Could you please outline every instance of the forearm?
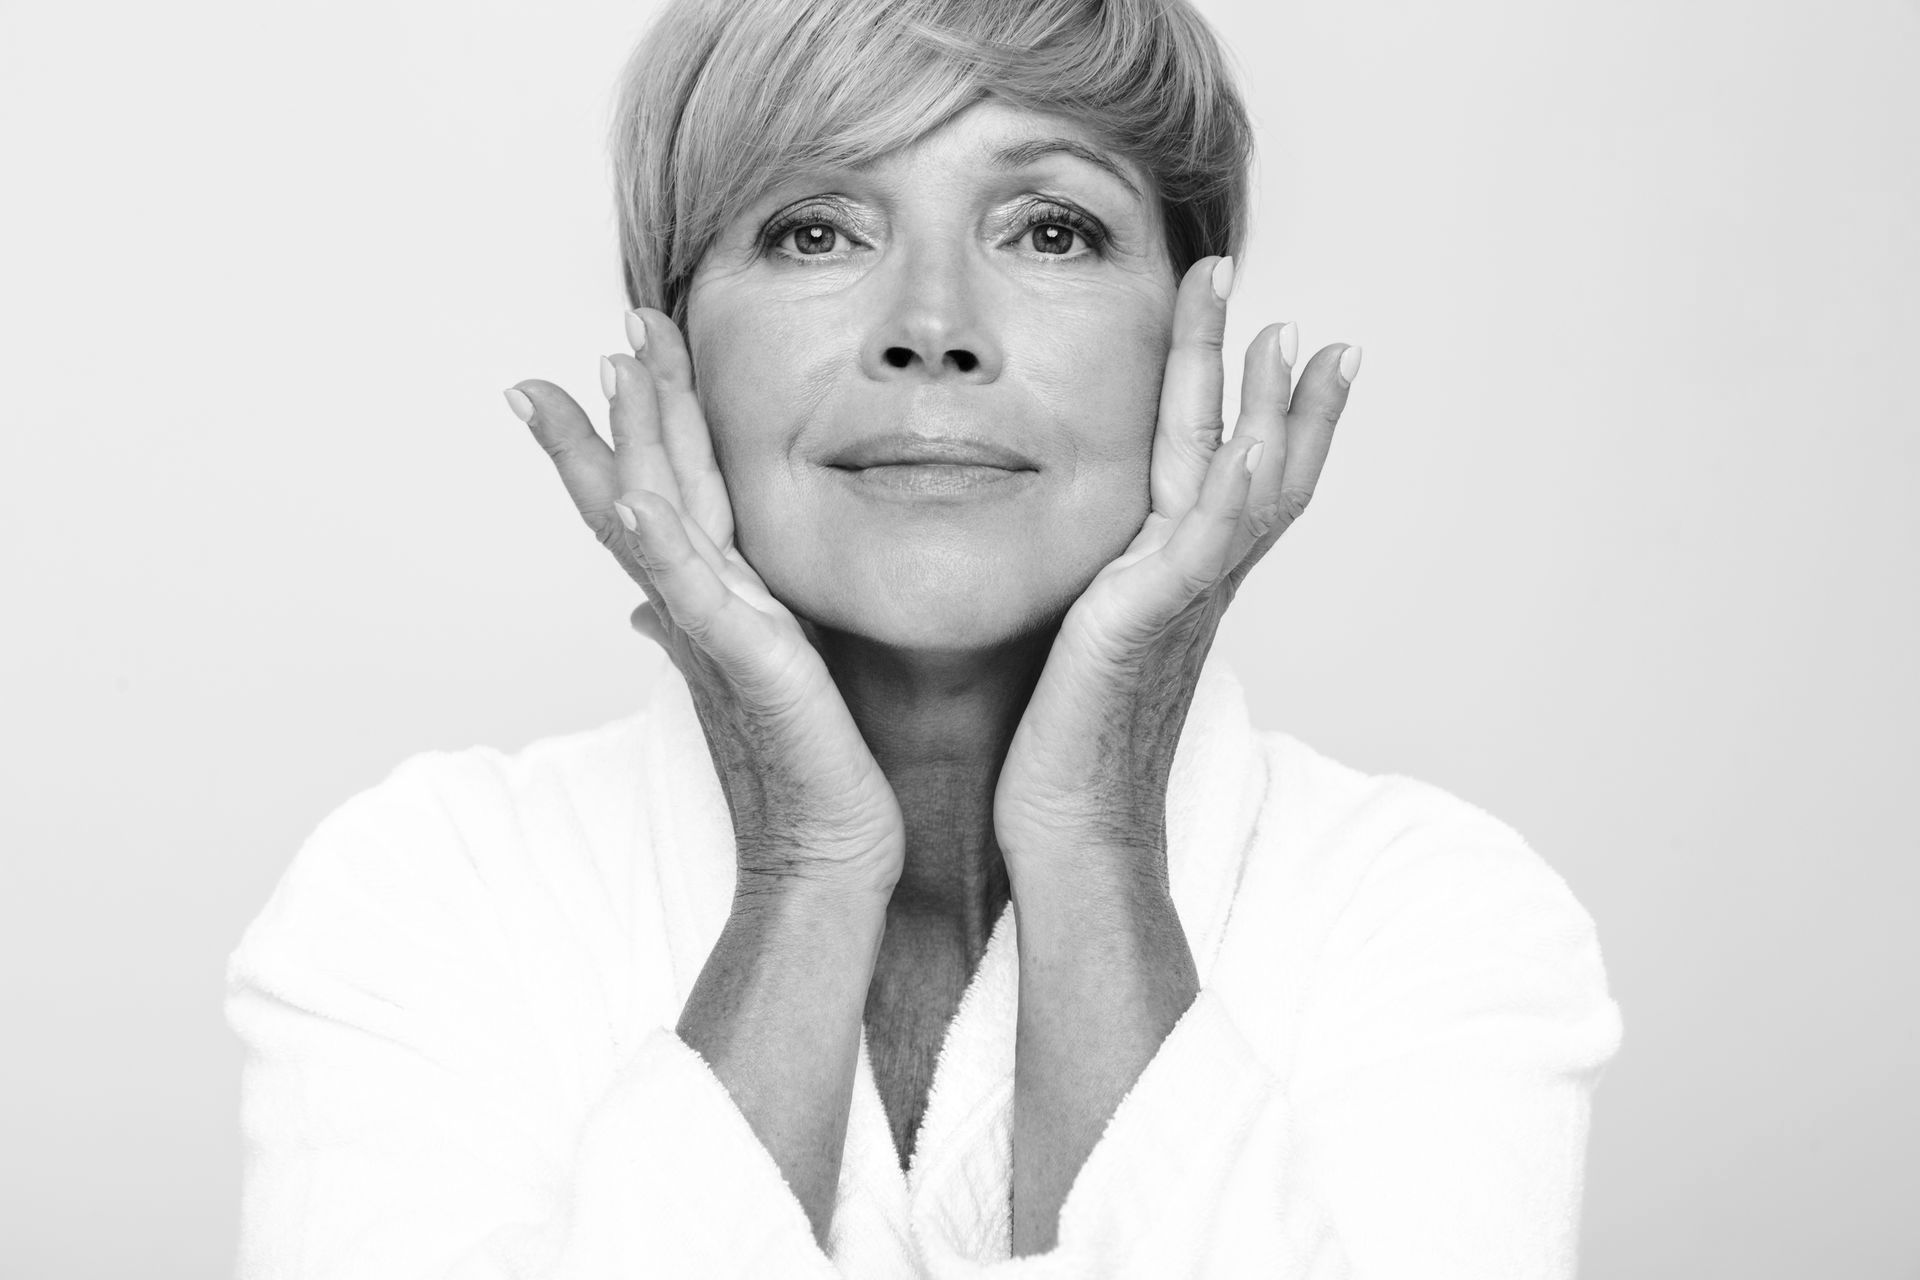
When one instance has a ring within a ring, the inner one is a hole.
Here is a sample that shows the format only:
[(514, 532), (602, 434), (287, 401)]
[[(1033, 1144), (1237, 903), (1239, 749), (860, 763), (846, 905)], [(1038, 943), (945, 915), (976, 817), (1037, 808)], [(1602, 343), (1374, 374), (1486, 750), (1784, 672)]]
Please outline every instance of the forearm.
[(736, 894), (733, 910), (693, 988), (676, 1029), (680, 1037), (708, 1062), (777, 1164), (805, 1211), (823, 1248), (831, 1219), (845, 1137), (864, 1007), (885, 922), (885, 898), (866, 890), (836, 890), (804, 882), (799, 887)]
[[(1020, 981), (1016, 1044), (1013, 1156), (1013, 1252), (1017, 1256), (1046, 1251), (1055, 1244), (1059, 1212), (1077, 1175), (1117, 1107), (1199, 992), (1198, 975), (1186, 937), (1166, 889), (1133, 884), (1092, 886), (1082, 879), (1062, 886), (1014, 885)], [(1086, 861), (1120, 866), (1120, 857)]]

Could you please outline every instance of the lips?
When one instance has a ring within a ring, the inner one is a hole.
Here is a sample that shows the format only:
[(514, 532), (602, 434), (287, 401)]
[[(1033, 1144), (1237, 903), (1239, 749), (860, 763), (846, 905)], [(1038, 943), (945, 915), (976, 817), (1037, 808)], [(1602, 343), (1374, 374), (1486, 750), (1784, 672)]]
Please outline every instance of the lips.
[(867, 437), (828, 459), (829, 465), (854, 470), (884, 466), (935, 465), (966, 465), (995, 467), (1010, 471), (1036, 470), (1037, 466), (1030, 458), (1007, 446), (975, 437), (918, 435), (911, 433), (895, 433)]

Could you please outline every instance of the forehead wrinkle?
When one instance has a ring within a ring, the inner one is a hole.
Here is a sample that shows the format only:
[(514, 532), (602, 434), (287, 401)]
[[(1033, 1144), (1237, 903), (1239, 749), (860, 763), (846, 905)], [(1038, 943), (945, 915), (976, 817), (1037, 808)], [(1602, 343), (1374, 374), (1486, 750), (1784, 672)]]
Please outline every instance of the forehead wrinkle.
[(1072, 139), (1061, 137), (1041, 137), (1010, 143), (995, 150), (989, 157), (989, 163), (1002, 168), (1018, 168), (1053, 154), (1065, 154), (1094, 165), (1117, 179), (1138, 199), (1144, 198), (1137, 185), (1127, 173), (1102, 151)]
[[(802, 167), (767, 187), (748, 204), (758, 204), (773, 194), (802, 186), (851, 179), (871, 182), (889, 194), (896, 194), (910, 173), (930, 166), (942, 174), (952, 173), (951, 162), (938, 156), (938, 149), (927, 144), (954, 129), (965, 112), (960, 112), (900, 147), (857, 161), (840, 160)], [(1046, 134), (1017, 138), (992, 147), (983, 140), (984, 162), (993, 169), (1008, 170), (1023, 168), (1053, 155), (1065, 155), (1091, 165), (1114, 179), (1136, 200), (1152, 206), (1136, 179), (1107, 151), (1066, 134)]]

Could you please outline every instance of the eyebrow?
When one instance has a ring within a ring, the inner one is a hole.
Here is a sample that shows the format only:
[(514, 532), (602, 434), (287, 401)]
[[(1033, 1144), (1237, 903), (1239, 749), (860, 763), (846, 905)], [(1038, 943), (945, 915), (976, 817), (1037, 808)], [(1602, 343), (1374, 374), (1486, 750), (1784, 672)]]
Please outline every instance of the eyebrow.
[(1138, 199), (1142, 194), (1131, 178), (1108, 156), (1096, 149), (1071, 139), (1056, 137), (1043, 137), (1010, 144), (994, 152), (989, 161), (996, 166), (1008, 168), (1021, 167), (1051, 154), (1066, 154), (1096, 166), (1117, 179)]

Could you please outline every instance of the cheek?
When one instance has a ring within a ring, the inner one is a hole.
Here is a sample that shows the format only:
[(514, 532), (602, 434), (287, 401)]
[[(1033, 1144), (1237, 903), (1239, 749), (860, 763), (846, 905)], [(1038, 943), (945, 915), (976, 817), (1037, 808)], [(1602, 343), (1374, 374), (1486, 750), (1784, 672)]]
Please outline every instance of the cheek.
[(827, 417), (850, 381), (858, 381), (860, 324), (819, 308), (745, 289), (718, 288), (690, 300), (688, 341), (715, 454), (727, 478), (740, 549), (783, 603), (818, 622), (911, 635), (916, 628), (1001, 634), (1059, 614), (1138, 532), (1149, 505), (1148, 479), (1161, 378), (1171, 323), (1171, 298), (1141, 287), (1089, 289), (1083, 296), (1050, 296), (999, 312), (996, 337), (1004, 343), (1003, 385), (981, 393), (1010, 416), (997, 429), (1028, 432), (1052, 474), (1029, 506), (971, 528), (935, 536), (930, 525), (896, 544), (873, 536), (875, 516), (797, 460), (801, 438)]
[(1116, 447), (1123, 457), (1145, 464), (1150, 457), (1158, 416), (1159, 399), (1171, 329), (1168, 318), (1157, 314), (1138, 316), (1107, 336), (1107, 367), (1104, 371), (1111, 411), (1119, 428), (1114, 434)]
[(1161, 307), (1127, 299), (1093, 309), (1034, 338), (1051, 356), (1034, 361), (1028, 373), (1033, 392), (1067, 434), (1062, 443), (1076, 470), (1088, 479), (1104, 474), (1110, 483), (1126, 480), (1132, 463), (1142, 479), (1150, 459), (1170, 325)]
[(1044, 327), (1037, 324), (1024, 336), (1029, 352), (1024, 381), (1059, 435), (1050, 443), (1057, 469), (1041, 538), (1053, 549), (1046, 569), (1063, 608), (1103, 566), (1122, 553), (1139, 531), (1150, 509), (1150, 472), (1160, 389), (1171, 325), (1171, 298), (1120, 291), (1049, 310)]
[(1068, 575), (1085, 580), (1126, 548), (1150, 510), (1150, 470), (1165, 355), (1171, 331), (1170, 300), (1124, 293), (1056, 318), (1046, 360), (1035, 360), (1030, 384), (1063, 435), (1058, 442), (1061, 471), (1052, 521)]
[(688, 325), (687, 352), (693, 361), (693, 382), (707, 416), (707, 427), (716, 459), (729, 471), (728, 463), (756, 454), (756, 435), (770, 424), (764, 411), (774, 400), (783, 369), (780, 365), (780, 344), (770, 344), (770, 336), (758, 331), (757, 321), (742, 308), (707, 306)]
[(690, 301), (687, 339), (708, 434), (731, 499), (737, 544), (778, 596), (791, 601), (790, 591), (802, 587), (813, 556), (807, 537), (792, 537), (793, 531), (818, 528), (823, 515), (820, 477), (798, 461), (797, 443), (819, 416), (839, 377), (836, 371), (854, 358), (846, 325), (830, 325), (804, 307), (770, 305), (767, 297), (745, 290), (715, 289)]
[(690, 313), (689, 349), (715, 455), (729, 478), (743, 480), (766, 464), (793, 411), (792, 389), (803, 370), (797, 367), (805, 347), (771, 315), (748, 308), (722, 305)]

